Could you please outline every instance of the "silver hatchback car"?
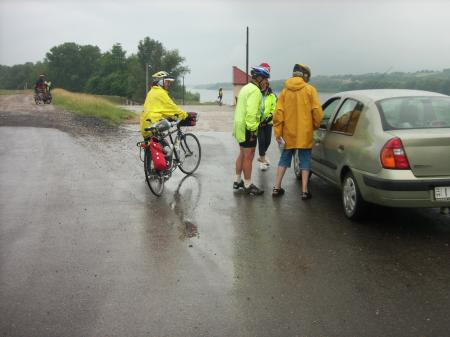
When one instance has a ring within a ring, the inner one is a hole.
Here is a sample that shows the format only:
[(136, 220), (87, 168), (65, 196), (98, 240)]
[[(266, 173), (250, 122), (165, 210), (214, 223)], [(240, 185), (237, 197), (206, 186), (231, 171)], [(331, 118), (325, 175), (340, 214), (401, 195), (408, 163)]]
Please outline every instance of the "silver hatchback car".
[(336, 94), (323, 104), (324, 119), (314, 136), (314, 147), (312, 151), (312, 172), (322, 178), (340, 187), (342, 191), (342, 199), (345, 215), (351, 219), (360, 219), (366, 214), (368, 203), (394, 207), (450, 207), (450, 96), (424, 91), (388, 89), (390, 90), (372, 90), (350, 91)]

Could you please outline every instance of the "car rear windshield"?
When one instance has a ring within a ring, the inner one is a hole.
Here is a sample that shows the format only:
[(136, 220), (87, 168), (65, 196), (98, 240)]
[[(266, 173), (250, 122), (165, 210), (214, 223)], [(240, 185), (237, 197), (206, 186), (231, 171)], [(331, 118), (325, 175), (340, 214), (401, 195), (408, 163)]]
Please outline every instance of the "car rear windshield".
[(441, 128), (450, 128), (450, 97), (399, 97), (397, 98), (391, 98), (378, 101), (376, 104), (380, 112), (384, 130)]

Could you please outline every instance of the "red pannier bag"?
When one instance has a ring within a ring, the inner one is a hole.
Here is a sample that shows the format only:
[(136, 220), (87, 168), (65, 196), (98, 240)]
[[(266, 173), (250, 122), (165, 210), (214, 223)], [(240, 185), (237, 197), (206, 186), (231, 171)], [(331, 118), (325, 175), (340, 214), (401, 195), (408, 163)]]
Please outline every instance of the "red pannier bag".
[(160, 171), (166, 170), (169, 168), (163, 151), (161, 147), (161, 144), (157, 142), (156, 138), (152, 138), (149, 145), (151, 153), (153, 164), (155, 170)]

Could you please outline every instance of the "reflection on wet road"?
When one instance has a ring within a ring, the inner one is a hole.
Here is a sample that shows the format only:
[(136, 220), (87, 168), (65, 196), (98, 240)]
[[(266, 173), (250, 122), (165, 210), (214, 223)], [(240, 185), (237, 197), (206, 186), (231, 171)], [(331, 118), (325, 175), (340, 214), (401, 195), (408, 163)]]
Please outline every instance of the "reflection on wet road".
[[(289, 170), (285, 180), (286, 196), (273, 200), (270, 193), (274, 178), (274, 167), (265, 172), (254, 170), (255, 183), (264, 187), (267, 193), (261, 197), (250, 197), (232, 190), (233, 169), (237, 149), (229, 133), (205, 132), (199, 134), (204, 154), (198, 173), (187, 178), (178, 170), (168, 182), (160, 199), (153, 196), (144, 182), (143, 170), (134, 146), (138, 137), (134, 132), (117, 139), (74, 138), (53, 129), (15, 128), (1, 127), (0, 132), (0, 207), (1, 215), (0, 238), (0, 333), (7, 336), (403, 336), (443, 336), (448, 334), (450, 305), (450, 217), (440, 215), (438, 210), (392, 210), (375, 208), (369, 220), (363, 223), (348, 222), (342, 213), (339, 191), (316, 178), (312, 178), (313, 200), (301, 201), (299, 184)], [(278, 154), (273, 145), (268, 155), (275, 164)], [(27, 143), (17, 143), (15, 139), (28, 139)]]

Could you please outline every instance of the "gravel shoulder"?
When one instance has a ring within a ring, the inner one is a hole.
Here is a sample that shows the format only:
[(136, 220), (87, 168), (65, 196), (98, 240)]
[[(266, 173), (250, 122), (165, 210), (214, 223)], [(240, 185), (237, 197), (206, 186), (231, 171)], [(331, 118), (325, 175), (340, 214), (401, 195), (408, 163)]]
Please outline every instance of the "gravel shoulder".
[[(19, 95), (10, 95), (0, 96), (0, 126), (21, 126), (30, 127), (53, 128), (69, 133), (75, 136), (86, 135), (103, 135), (106, 133), (117, 133), (132, 128), (138, 130), (139, 118), (139, 114), (143, 110), (143, 106), (121, 106), (136, 113), (137, 117), (127, 122), (129, 127), (124, 127), (112, 125), (96, 117), (79, 115), (64, 110), (52, 104), (48, 105), (43, 104), (35, 105), (32, 94), (21, 94)], [(186, 111), (194, 111), (199, 113), (199, 120), (194, 131), (205, 131), (228, 132), (232, 132), (234, 107), (224, 105), (220, 106), (189, 105), (180, 107)]]
[(54, 128), (71, 134), (75, 136), (86, 134), (99, 134), (117, 131), (119, 127), (109, 124), (102, 120), (95, 117), (78, 115), (64, 110), (52, 104), (48, 105), (44, 104), (35, 104), (32, 94), (21, 94), (19, 95), (10, 95), (0, 96), (0, 126), (17, 126), (47, 128)]
[[(185, 111), (193, 111), (199, 113), (199, 119), (195, 128), (196, 131), (206, 131), (227, 132), (231, 133), (233, 125), (234, 111), (234, 107), (225, 105), (220, 106), (214, 105), (182, 105), (181, 108)], [(143, 105), (138, 105), (128, 106), (120, 106), (123, 108), (135, 112), (138, 116), (143, 110)], [(139, 123), (139, 119), (135, 119), (135, 123)]]

